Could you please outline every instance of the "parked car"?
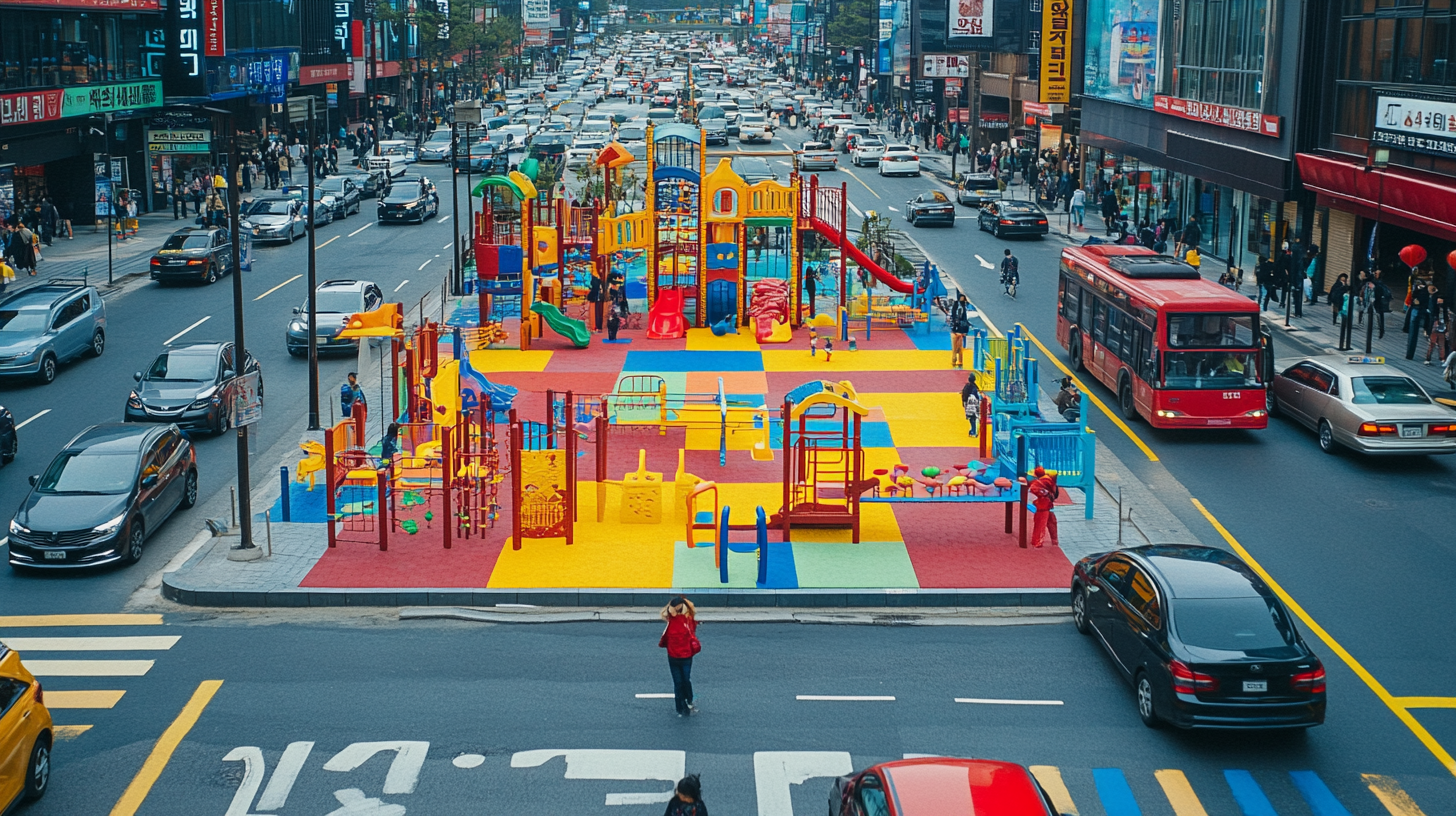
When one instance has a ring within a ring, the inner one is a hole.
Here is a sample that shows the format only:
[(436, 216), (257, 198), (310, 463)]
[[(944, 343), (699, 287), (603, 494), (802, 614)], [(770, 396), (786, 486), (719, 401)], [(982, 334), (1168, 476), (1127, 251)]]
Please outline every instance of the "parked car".
[(1026, 767), (1013, 763), (989, 760), (940, 757), (924, 757), (885, 762), (851, 775), (835, 779), (829, 795), (828, 816), (1051, 816), (1055, 813), (1050, 798)]
[(18, 452), (18, 433), (15, 421), (12, 413), (2, 405), (0, 405), (0, 467), (13, 461)]
[(1181, 728), (1208, 727), (1223, 728), (1312, 727), (1325, 721), (1327, 679), (1321, 662), (1303, 640), (1280, 599), (1240, 558), (1226, 551), (1201, 546), (1166, 544), (1143, 546), (1085, 557), (1075, 565), (1071, 586), (1074, 625), (1081, 634), (1095, 635), (1122, 676), (1134, 685), (1138, 715), (1149, 728), (1167, 722)]
[(878, 172), (879, 176), (898, 175), (920, 176), (921, 172), (918, 154), (913, 147), (906, 145), (896, 145), (892, 144), (885, 146), (878, 163)]
[(25, 667), (18, 653), (0, 643), (0, 712), (13, 727), (6, 730), (0, 744), (7, 767), (0, 774), (0, 812), (11, 813), (21, 801), (36, 801), (48, 791), (51, 768), (51, 749), (54, 740), (52, 718), (44, 702), (41, 683)]
[(357, 184), (350, 178), (342, 176), (331, 176), (315, 184), (317, 188), (334, 197), (336, 204), (336, 213), (340, 219), (345, 218), (352, 212), (356, 214), (362, 212), (362, 196)]
[[(172, 422), (183, 428), (205, 430), (221, 434), (231, 427), (234, 401), (242, 389), (256, 387), (259, 400), (264, 393), (260, 365), (250, 353), (246, 353), (242, 370), (236, 370), (234, 343), (200, 342), (173, 346), (160, 353), (146, 370), (133, 373), (137, 386), (128, 397), (124, 413), (125, 422)], [(256, 382), (248, 382), (249, 375), (256, 375)]]
[(386, 174), (378, 170), (363, 170), (352, 168), (345, 170), (341, 168), (341, 172), (331, 175), (331, 178), (347, 178), (354, 182), (359, 191), (361, 198), (376, 198), (389, 190), (390, 180)]
[(923, 193), (906, 203), (904, 213), (907, 221), (917, 227), (932, 224), (943, 224), (949, 226), (955, 226), (955, 211), (954, 204), (949, 197), (939, 190), (931, 190)]
[(1002, 200), (988, 203), (977, 212), (978, 228), (989, 231), (998, 238), (1009, 235), (1027, 235), (1042, 236), (1050, 233), (1047, 214), (1035, 203), (1020, 201)]
[(423, 224), (426, 219), (439, 214), (439, 196), (434, 183), (424, 176), (397, 179), (388, 195), (381, 199), (378, 206), (378, 221), (382, 223), (398, 222), (405, 223), (412, 221)]
[(528, 155), (540, 161), (559, 160), (564, 158), (573, 141), (573, 135), (569, 133), (544, 133), (536, 136), (529, 148)]
[[(321, 282), (315, 290), (316, 310), (316, 346), (320, 352), (339, 351), (357, 351), (359, 344), (358, 338), (337, 338), (352, 314), (377, 310), (384, 302), (382, 291), (374, 282), (348, 279), (336, 279)], [(285, 346), (290, 355), (297, 357), (308, 355), (308, 303), (306, 298), (301, 305), (293, 309), (293, 318), (286, 329)]]
[(248, 231), (255, 242), (283, 241), (290, 243), (307, 234), (307, 220), (302, 201), (298, 199), (287, 197), (264, 197), (253, 200), (241, 214), (240, 229)]
[(54, 380), (59, 365), (87, 354), (98, 357), (104, 352), (106, 341), (106, 318), (104, 302), (95, 288), (79, 281), (55, 280), (18, 292), (0, 302), (0, 376), (33, 376), (46, 385)]
[(756, 143), (770, 143), (772, 138), (772, 130), (765, 115), (761, 113), (747, 113), (740, 116), (738, 139), (741, 144)]
[(140, 426), (115, 423), (91, 426), (69, 441), (42, 474), (30, 477), (31, 487), (9, 525), (9, 562), (12, 568), (75, 568), (120, 562), (131, 565), (141, 558), (145, 542), (177, 508), (192, 508), (197, 500), (197, 467), (193, 445), (175, 424)]
[(451, 151), (451, 132), (449, 128), (440, 128), (431, 133), (420, 146), (418, 153), (418, 160), (422, 162), (431, 161), (444, 161), (449, 158)]
[(968, 173), (963, 175), (956, 189), (956, 199), (961, 205), (980, 207), (989, 202), (1000, 201), (1002, 197), (999, 181), (991, 173)]
[(150, 278), (162, 284), (174, 281), (187, 281), (213, 283), (231, 271), (232, 249), (229, 230), (216, 227), (187, 227), (174, 232), (150, 259)]
[[(1339, 355), (1324, 355), (1280, 362), (1267, 392), (1269, 413), (1284, 416), (1316, 431), (1319, 448), (1332, 454), (1342, 447), (1369, 455), (1428, 455), (1456, 453), (1456, 411), (1435, 402), (1420, 384), (1399, 370), (1385, 366), (1382, 358)], [(1209, 353), (1207, 377), (1229, 373), (1230, 365), (1237, 366), (1237, 380), (1242, 388), (1245, 364), (1235, 356), (1215, 353)]]

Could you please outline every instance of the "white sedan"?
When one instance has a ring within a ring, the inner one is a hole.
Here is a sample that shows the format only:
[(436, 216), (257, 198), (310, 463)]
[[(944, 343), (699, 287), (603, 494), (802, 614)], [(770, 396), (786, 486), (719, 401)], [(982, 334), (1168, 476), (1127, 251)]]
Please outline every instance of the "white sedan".
[(870, 137), (861, 137), (855, 141), (855, 145), (850, 152), (851, 161), (856, 166), (863, 166), (878, 165), (879, 161), (885, 152), (886, 146), (884, 141)]
[(917, 176), (921, 175), (920, 161), (917, 153), (913, 147), (906, 145), (887, 145), (878, 163), (878, 174), (882, 176), (895, 175), (908, 175)]

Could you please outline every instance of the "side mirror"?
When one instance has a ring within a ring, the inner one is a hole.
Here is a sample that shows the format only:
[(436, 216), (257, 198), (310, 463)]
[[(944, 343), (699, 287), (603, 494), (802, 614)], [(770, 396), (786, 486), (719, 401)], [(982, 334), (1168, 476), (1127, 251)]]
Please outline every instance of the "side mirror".
[(158, 480), (157, 474), (153, 473), (142, 476), (141, 485), (144, 487), (151, 487), (157, 484)]
[(31, 486), (35, 486), (38, 483), (39, 477), (38, 475), (30, 475), (28, 478), (28, 482)]
[(134, 381), (140, 382), (142, 378), (142, 374), (139, 370), (133, 374)]

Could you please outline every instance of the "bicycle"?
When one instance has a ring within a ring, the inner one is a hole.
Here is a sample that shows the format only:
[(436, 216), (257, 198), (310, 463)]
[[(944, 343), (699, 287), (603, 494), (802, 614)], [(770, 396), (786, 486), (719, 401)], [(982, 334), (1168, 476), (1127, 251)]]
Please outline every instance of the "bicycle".
[(1014, 278), (1009, 278), (1003, 277), (1002, 280), (1004, 292), (1015, 300), (1018, 281)]

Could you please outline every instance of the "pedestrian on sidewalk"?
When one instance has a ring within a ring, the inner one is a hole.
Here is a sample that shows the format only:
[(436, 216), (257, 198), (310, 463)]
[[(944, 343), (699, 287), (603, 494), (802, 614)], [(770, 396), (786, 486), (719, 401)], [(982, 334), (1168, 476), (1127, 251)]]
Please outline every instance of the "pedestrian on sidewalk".
[(666, 624), (659, 641), (659, 647), (667, 649), (669, 666), (674, 686), (674, 697), (677, 714), (682, 717), (696, 713), (691, 677), (692, 661), (694, 656), (701, 651), (701, 644), (696, 634), (697, 624), (695, 606), (683, 596), (674, 596), (659, 614)]
[(54, 236), (55, 236), (59, 220), (59, 213), (49, 197), (44, 197), (40, 206), (40, 234), (42, 242), (48, 247), (52, 246)]
[(1437, 362), (1442, 361), (1451, 352), (1448, 335), (1452, 328), (1451, 322), (1452, 318), (1451, 311), (1443, 297), (1435, 293), (1435, 286), (1431, 284), (1433, 298), (1430, 313), (1428, 336), (1428, 346), (1425, 357), (1424, 365), (1431, 365), (1431, 356), (1435, 351)]
[(1328, 294), (1328, 298), (1332, 311), (1332, 324), (1338, 325), (1341, 315), (1345, 313), (1347, 306), (1346, 299), (1350, 290), (1347, 274), (1343, 273), (1337, 276), (1337, 280), (1331, 287)]
[(708, 816), (708, 811), (701, 798), (701, 788), (699, 775), (693, 773), (683, 778), (677, 783), (673, 797), (669, 802), (664, 816)]
[(13, 262), (14, 268), (19, 272), (24, 272), (31, 276), (36, 276), (36, 258), (34, 233), (22, 223), (19, 227), (11, 232), (8, 253)]
[(13, 282), (16, 276), (13, 268), (6, 263), (3, 256), (3, 252), (0, 252), (0, 293), (3, 293), (8, 285)]
[(1383, 339), (1385, 331), (1385, 314), (1390, 311), (1390, 304), (1392, 292), (1382, 279), (1382, 273), (1381, 269), (1375, 269), (1372, 274), (1371, 282), (1372, 296), (1371, 300), (1372, 310), (1372, 320), (1377, 322), (1378, 338)]
[(1084, 222), (1086, 195), (1085, 190), (1078, 188), (1072, 192), (1070, 199), (1069, 208), (1073, 224), (1080, 230), (1084, 230)]
[(364, 406), (367, 410), (367, 405), (364, 393), (358, 381), (356, 372), (348, 372), (347, 381), (340, 387), (340, 402), (342, 415), (346, 418), (351, 418), (354, 405)]
[(1048, 472), (1038, 465), (1033, 472), (1034, 479), (1028, 487), (1029, 493), (1034, 497), (1033, 502), (1035, 513), (1031, 544), (1032, 548), (1043, 548), (1042, 539), (1049, 533), (1052, 546), (1059, 546), (1058, 525), (1054, 510), (1055, 501), (1060, 497), (1060, 490), (1056, 482), (1056, 471)]
[(1418, 281), (1412, 290), (1406, 319), (1408, 336), (1405, 359), (1413, 359), (1419, 336), (1427, 331), (1427, 323), (1436, 293), (1436, 288), (1433, 282), (1422, 286)]
[(1320, 249), (1318, 245), (1311, 244), (1306, 251), (1307, 262), (1305, 266), (1305, 288), (1309, 304), (1314, 305), (1318, 303), (1318, 291), (1314, 284), (1318, 269), (1318, 256)]

